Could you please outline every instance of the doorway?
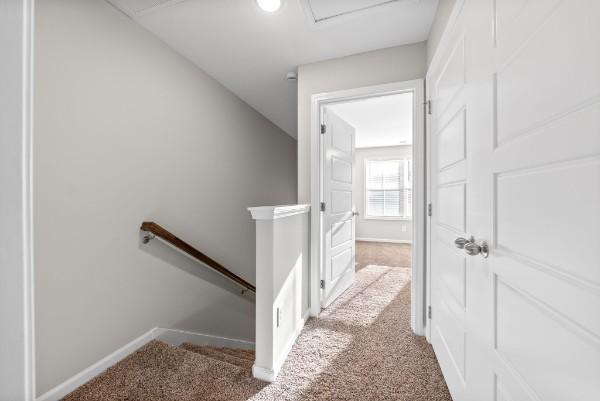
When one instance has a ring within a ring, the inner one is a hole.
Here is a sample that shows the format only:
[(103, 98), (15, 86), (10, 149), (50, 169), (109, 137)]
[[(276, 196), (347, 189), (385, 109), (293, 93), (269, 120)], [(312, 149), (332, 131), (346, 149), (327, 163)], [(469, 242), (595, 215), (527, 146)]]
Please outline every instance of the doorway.
[(311, 315), (315, 316), (352, 285), (355, 273), (370, 266), (383, 266), (405, 268), (411, 275), (411, 327), (416, 334), (423, 334), (425, 325), (423, 252), (425, 223), (424, 192), (425, 187), (423, 113), (423, 80), (410, 81), (317, 95), (312, 97), (312, 117), (313, 127), (311, 141), (312, 210), (318, 210), (311, 218)]
[(413, 92), (400, 93), (335, 103), (325, 107), (328, 112), (332, 112), (355, 128), (355, 148), (352, 168), (353, 176), (352, 198), (354, 202), (355, 244), (355, 266), (356, 272), (370, 265), (411, 268), (412, 220), (412, 186)]

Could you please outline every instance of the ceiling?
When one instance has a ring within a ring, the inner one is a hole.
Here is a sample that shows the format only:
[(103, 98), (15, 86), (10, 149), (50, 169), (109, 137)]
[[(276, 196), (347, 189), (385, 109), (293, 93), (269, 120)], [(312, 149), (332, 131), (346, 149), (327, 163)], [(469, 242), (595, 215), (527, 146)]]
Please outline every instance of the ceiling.
[(364, 99), (327, 106), (328, 110), (332, 111), (355, 128), (355, 142), (356, 148), (362, 148), (405, 145), (412, 145), (413, 119), (413, 93), (398, 94)]
[(266, 13), (259, 8), (254, 0), (108, 0), (136, 21), (194, 63), (291, 136), (297, 137), (297, 82), (286, 80), (286, 73), (297, 70), (298, 65), (384, 48), (423, 41), (427, 38), (437, 5), (438, 0), (284, 0), (281, 9), (274, 13)]

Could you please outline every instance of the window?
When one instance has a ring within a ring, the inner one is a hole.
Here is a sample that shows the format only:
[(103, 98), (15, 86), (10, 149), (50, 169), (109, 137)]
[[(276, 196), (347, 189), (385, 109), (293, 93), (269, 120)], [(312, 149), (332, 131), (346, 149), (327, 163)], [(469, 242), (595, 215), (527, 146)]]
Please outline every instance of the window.
[(366, 160), (366, 218), (412, 218), (412, 160), (403, 159), (401, 160)]

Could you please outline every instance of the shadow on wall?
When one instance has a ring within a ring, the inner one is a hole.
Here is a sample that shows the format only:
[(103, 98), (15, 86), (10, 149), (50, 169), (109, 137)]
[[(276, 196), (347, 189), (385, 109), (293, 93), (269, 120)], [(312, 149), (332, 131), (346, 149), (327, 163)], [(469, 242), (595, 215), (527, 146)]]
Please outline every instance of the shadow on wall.
[[(249, 291), (242, 294), (242, 287), (213, 270), (209, 267), (156, 238), (145, 244), (143, 242), (144, 232), (140, 230), (139, 237), (139, 249), (161, 260), (169, 265), (177, 268), (183, 271), (229, 292), (245, 300), (249, 303), (254, 304), (255, 300), (255, 294)], [(256, 281), (251, 278), (250, 282)]]

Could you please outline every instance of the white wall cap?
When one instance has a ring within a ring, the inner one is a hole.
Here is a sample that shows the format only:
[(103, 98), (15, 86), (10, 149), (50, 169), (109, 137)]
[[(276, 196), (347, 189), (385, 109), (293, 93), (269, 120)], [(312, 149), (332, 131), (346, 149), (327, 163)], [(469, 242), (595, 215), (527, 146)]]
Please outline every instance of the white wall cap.
[(249, 207), (248, 209), (250, 212), (254, 220), (273, 220), (292, 216), (300, 214), (308, 213), (310, 210), (310, 204), (300, 204), (298, 205), (288, 205), (266, 206)]

